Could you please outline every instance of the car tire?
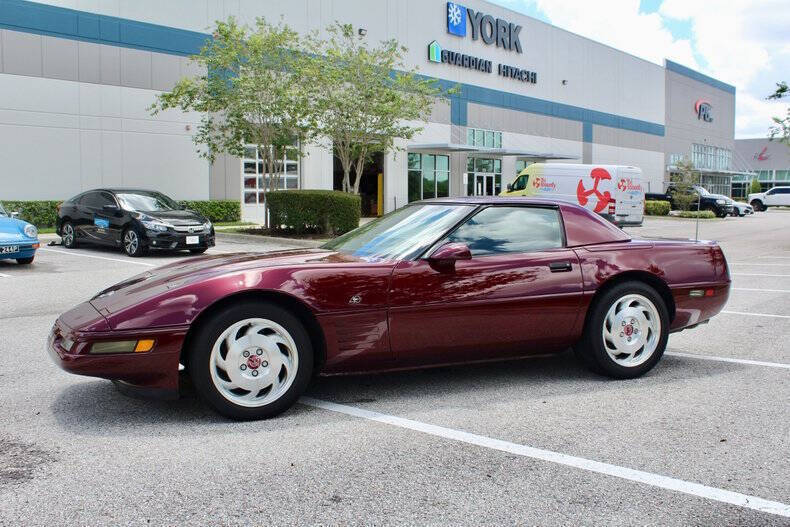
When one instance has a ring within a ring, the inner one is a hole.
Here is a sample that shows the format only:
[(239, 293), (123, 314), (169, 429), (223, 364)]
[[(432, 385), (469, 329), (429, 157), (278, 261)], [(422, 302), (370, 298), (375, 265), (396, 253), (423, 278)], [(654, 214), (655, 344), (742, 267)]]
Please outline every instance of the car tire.
[(138, 257), (142, 256), (147, 252), (147, 248), (143, 246), (139, 232), (133, 227), (127, 227), (123, 232), (121, 240), (123, 249), (126, 254), (131, 257)]
[(67, 220), (61, 227), (60, 233), (62, 244), (65, 248), (70, 249), (77, 247), (76, 232), (72, 223)]
[(206, 252), (208, 248), (206, 247), (202, 247), (204, 248), (199, 248), (189, 249), (189, 252), (192, 254), (202, 254)]
[(27, 265), (31, 264), (34, 260), (34, 256), (27, 258), (20, 258), (16, 259), (17, 263), (21, 265)]
[(664, 300), (653, 288), (643, 282), (629, 281), (618, 284), (607, 290), (590, 306), (582, 338), (574, 347), (575, 353), (589, 369), (597, 373), (614, 378), (625, 379), (641, 376), (655, 366), (663, 354), (668, 340), (669, 316)]
[(758, 200), (753, 200), (750, 204), (755, 212), (763, 211), (765, 210), (764, 206), (762, 202)]
[(298, 318), (283, 308), (268, 302), (244, 301), (218, 312), (198, 327), (190, 340), (187, 369), (199, 396), (218, 412), (227, 417), (238, 420), (264, 419), (278, 415), (291, 407), (306, 389), (312, 377), (314, 360), (312, 345), (308, 332)]

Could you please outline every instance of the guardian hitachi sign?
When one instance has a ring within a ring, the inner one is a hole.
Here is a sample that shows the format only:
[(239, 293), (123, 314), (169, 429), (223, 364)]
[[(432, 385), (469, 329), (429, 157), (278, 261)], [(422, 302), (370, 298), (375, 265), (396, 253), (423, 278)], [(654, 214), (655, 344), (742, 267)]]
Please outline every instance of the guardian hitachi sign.
[(465, 37), (467, 33), (467, 24), (471, 31), (471, 39), (476, 40), (480, 39), (486, 44), (493, 44), (504, 49), (514, 50), (518, 53), (522, 53), (522, 49), (518, 35), (523, 27), (481, 12), (473, 10), (455, 2), (447, 2), (447, 32), (456, 36)]

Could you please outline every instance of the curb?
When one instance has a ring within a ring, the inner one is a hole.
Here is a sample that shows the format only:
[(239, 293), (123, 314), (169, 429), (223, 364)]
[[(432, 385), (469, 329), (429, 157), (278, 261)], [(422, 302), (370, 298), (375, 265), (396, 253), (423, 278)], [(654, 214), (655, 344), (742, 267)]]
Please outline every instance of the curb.
[(329, 240), (307, 240), (278, 237), (261, 235), (234, 233), (226, 233), (215, 230), (215, 237), (230, 240), (234, 240), (247, 243), (254, 242), (261, 242), (307, 248), (316, 248), (323, 244)]

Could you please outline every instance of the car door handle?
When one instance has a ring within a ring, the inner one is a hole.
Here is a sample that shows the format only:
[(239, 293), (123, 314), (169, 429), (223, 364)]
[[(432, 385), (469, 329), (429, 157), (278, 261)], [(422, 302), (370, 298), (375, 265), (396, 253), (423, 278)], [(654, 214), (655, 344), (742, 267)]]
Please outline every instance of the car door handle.
[(567, 272), (572, 270), (571, 262), (567, 261), (561, 262), (550, 262), (549, 267), (551, 272)]

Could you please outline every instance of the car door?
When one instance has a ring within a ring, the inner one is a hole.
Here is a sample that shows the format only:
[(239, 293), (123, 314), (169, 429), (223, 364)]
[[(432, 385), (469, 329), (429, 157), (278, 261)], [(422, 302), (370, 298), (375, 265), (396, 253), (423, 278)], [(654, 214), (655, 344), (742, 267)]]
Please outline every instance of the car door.
[(85, 224), (85, 231), (91, 241), (106, 244), (112, 243), (112, 236), (110, 227), (112, 212), (105, 209), (105, 205), (117, 205), (111, 194), (103, 191), (95, 191), (88, 194), (81, 202), (84, 206)]
[(769, 202), (770, 205), (790, 206), (790, 187), (778, 187), (773, 189), (769, 192), (772, 192), (771, 198), (772, 198)]
[(453, 270), (439, 269), (426, 258), (400, 262), (393, 272), (389, 297), (390, 345), (397, 361), (408, 364), (435, 363), (490, 359), (539, 353), (566, 347), (574, 340), (574, 328), (582, 293), (582, 277), (577, 257), (573, 251), (564, 247), (564, 235), (559, 209), (524, 206), (497, 205), (483, 208), (435, 246), (453, 242), (465, 243), (471, 250), (472, 259), (457, 261)]

